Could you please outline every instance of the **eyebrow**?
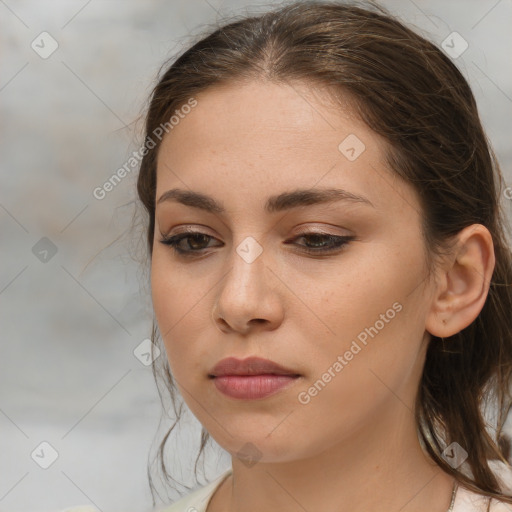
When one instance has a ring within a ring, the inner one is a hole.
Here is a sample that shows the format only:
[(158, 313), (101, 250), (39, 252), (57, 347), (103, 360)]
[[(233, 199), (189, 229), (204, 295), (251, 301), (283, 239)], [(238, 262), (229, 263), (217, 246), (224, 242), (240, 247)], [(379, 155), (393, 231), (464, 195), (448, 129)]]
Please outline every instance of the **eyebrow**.
[[(298, 189), (293, 191), (281, 193), (268, 198), (265, 205), (265, 211), (268, 213), (275, 213), (303, 206), (318, 204), (323, 204), (341, 201), (346, 201), (365, 204), (374, 208), (375, 207), (370, 200), (363, 196), (357, 195), (345, 190), (336, 188), (325, 188), (323, 189), (312, 188), (308, 189)], [(210, 196), (198, 192), (175, 188), (177, 189), (171, 189), (163, 193), (158, 200), (157, 204), (167, 201), (174, 201), (185, 205), (191, 207), (200, 209), (210, 213), (222, 214), (226, 211), (223, 205)]]

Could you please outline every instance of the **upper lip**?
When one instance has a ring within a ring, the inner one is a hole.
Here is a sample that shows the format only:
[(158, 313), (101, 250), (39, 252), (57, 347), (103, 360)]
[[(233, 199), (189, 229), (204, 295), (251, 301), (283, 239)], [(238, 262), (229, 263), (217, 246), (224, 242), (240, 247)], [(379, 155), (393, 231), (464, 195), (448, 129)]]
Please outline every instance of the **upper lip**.
[(263, 359), (258, 357), (249, 357), (242, 360), (232, 357), (228, 357), (218, 362), (209, 373), (209, 377), (215, 377), (229, 375), (259, 375), (266, 374), (287, 375), (300, 376), (297, 372), (282, 366), (270, 360)]

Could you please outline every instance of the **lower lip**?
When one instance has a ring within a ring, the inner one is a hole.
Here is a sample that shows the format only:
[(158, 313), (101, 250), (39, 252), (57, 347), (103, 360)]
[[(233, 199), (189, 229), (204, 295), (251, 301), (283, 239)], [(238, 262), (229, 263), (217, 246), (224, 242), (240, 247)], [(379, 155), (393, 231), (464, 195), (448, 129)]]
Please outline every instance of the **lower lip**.
[(224, 394), (232, 398), (243, 399), (259, 399), (268, 397), (287, 387), (297, 379), (297, 376), (264, 374), (266, 375), (241, 376), (233, 375), (220, 376), (213, 378), (214, 383), (217, 389)]

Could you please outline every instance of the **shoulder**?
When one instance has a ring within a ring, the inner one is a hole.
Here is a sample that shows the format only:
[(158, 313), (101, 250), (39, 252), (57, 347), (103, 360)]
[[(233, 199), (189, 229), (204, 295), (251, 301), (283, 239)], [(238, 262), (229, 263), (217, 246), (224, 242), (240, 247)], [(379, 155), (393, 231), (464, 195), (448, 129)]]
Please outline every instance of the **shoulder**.
[(493, 512), (512, 512), (512, 505), (501, 502), (496, 501), (498, 500), (493, 499), (491, 505), (490, 511)]
[[(210, 483), (194, 491), (188, 495), (180, 499), (171, 505), (160, 509), (154, 512), (205, 512), (210, 499), (220, 485), (231, 473), (232, 469), (230, 468)], [(89, 505), (85, 505), (83, 506), (75, 506), (58, 511), (60, 512), (100, 512), (98, 509)]]
[[(491, 499), (488, 497), (478, 494), (463, 487), (459, 487), (452, 512), (488, 512), (512, 512), (512, 505), (496, 499)], [(512, 494), (512, 467), (501, 462), (492, 460), (488, 463), (497, 478), (503, 493), (507, 495)]]
[[(493, 461), (489, 461), (489, 465), (493, 471), (499, 482), (503, 493), (508, 495), (512, 495), (512, 467), (508, 464), (506, 465), (502, 462), (491, 460)], [(512, 512), (512, 504), (508, 504), (494, 499), (491, 502), (490, 512)]]
[(208, 504), (212, 496), (220, 485), (231, 473), (232, 469), (230, 468), (210, 483), (196, 490), (169, 506), (158, 510), (157, 512), (205, 512)]
[(457, 492), (453, 510), (453, 512), (488, 512), (512, 512), (512, 505), (487, 497), (473, 492), (460, 486)]

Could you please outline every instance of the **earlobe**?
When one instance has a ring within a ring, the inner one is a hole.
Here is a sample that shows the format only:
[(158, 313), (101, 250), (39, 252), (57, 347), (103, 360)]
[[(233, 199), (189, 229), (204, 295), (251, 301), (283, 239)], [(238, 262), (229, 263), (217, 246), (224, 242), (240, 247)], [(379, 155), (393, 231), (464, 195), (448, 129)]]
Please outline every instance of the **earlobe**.
[(468, 326), (475, 320), (485, 304), (495, 263), (494, 247), (491, 234), (486, 227), (480, 224), (474, 224), (465, 228), (457, 235), (458, 241), (454, 254), (446, 260), (443, 268), (439, 270), (441, 274), (435, 292), (426, 324), (426, 330), (435, 336), (444, 338), (454, 335)]

